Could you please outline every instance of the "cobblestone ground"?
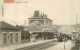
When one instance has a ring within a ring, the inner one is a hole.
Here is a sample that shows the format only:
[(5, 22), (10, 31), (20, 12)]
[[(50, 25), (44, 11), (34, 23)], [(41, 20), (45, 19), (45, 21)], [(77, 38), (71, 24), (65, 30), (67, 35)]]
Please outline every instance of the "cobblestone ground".
[[(64, 50), (64, 42), (62, 42), (56, 45), (46, 49), (47, 50)], [(65, 50), (71, 50), (71, 49), (74, 45), (71, 41), (67, 41), (66, 43), (65, 41)]]

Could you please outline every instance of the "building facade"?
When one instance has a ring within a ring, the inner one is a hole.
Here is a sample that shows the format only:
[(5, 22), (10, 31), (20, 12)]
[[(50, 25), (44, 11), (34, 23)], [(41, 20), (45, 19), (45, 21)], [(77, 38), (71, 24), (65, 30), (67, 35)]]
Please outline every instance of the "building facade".
[(0, 21), (0, 45), (12, 44), (21, 43), (21, 29), (7, 23), (3, 21)]
[(30, 18), (28, 18), (29, 24), (34, 23), (32, 22), (37, 21), (44, 25), (48, 27), (52, 26), (52, 20), (48, 18), (46, 14), (42, 13), (44, 14), (40, 14), (39, 11), (34, 11), (34, 13), (32, 17)]
[(80, 40), (80, 24), (76, 24), (78, 25), (73, 25), (73, 26), (75, 29), (75, 31), (72, 31), (72, 36), (71, 36), (73, 41), (78, 40)]
[(34, 41), (41, 40), (53, 39), (55, 37), (53, 36), (57, 34), (53, 33), (55, 32), (53, 28), (52, 27), (52, 20), (48, 18), (46, 14), (42, 13), (41, 13), (38, 11), (34, 11), (34, 13), (32, 17), (30, 18), (28, 18), (29, 24), (28, 22), (28, 26), (24, 28), (24, 30), (28, 30), (29, 31), (31, 35), (30, 36), (30, 41)]

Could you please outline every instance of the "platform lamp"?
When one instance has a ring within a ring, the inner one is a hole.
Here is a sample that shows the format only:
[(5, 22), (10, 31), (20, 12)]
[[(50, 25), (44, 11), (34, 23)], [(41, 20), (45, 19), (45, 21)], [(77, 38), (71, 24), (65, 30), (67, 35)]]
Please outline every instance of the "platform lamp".
[(64, 40), (63, 38), (64, 44), (64, 50), (65, 50), (65, 35), (63, 35)]

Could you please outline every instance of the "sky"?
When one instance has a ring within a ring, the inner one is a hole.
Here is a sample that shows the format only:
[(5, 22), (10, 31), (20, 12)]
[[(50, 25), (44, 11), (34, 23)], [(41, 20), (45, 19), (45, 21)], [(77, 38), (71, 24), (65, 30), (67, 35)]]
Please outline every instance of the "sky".
[(48, 19), (49, 18), (53, 20), (53, 24), (63, 25), (64, 24), (70, 25), (71, 24), (75, 24), (76, 20), (76, 14), (78, 18), (78, 23), (80, 23), (80, 0), (15, 0), (15, 2), (29, 2), (27, 3), (9, 3), (11, 4), (7, 3), (7, 5), (5, 2), (4, 7), (4, 16), (3, 18), (1, 15), (1, 4), (3, 3), (0, 3), (0, 16), (2, 20), (4, 18), (4, 22), (5, 21), (9, 23), (11, 23), (15, 25), (16, 24), (20, 25), (24, 25), (25, 22), (24, 22), (26, 19), (26, 25), (28, 25), (28, 18), (31, 18), (33, 16), (33, 12), (36, 10), (39, 10), (41, 14), (41, 12), (42, 12), (48, 15)]

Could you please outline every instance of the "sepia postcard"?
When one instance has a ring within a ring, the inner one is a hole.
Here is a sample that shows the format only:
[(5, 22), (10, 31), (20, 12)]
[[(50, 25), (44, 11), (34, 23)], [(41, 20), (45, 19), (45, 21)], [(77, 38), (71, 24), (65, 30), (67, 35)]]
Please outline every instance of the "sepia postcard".
[(80, 50), (80, 0), (0, 0), (0, 50)]

